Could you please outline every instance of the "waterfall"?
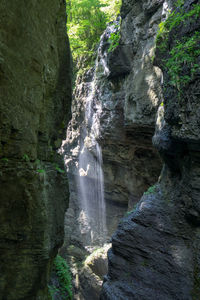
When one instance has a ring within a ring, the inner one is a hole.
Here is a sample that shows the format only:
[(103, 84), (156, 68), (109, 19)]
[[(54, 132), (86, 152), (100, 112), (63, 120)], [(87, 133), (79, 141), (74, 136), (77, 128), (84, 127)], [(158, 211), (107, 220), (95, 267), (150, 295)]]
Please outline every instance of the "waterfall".
[(100, 125), (99, 116), (101, 112), (101, 105), (95, 97), (95, 75), (94, 75), (89, 87), (89, 91), (85, 101), (85, 115), (80, 137), (80, 148), (78, 162), (78, 176), (77, 180), (78, 196), (80, 202), (81, 212), (79, 219), (82, 228), (79, 228), (83, 234), (86, 232), (90, 234), (90, 244), (100, 244), (105, 242), (107, 234), (106, 221), (106, 208), (104, 196), (104, 179), (102, 165), (103, 164), (101, 147), (97, 140), (100, 134)]

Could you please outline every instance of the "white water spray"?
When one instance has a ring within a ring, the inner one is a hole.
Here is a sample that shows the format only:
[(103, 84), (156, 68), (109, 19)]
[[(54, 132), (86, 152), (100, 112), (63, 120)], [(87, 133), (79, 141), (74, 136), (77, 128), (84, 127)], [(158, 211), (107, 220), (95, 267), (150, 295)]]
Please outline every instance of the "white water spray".
[(78, 185), (78, 195), (82, 211), (80, 216), (81, 220), (82, 232), (86, 231), (90, 233), (90, 238), (91, 244), (100, 244), (106, 241), (107, 232), (106, 223), (106, 209), (104, 195), (104, 179), (102, 167), (103, 162), (102, 159), (102, 153), (101, 148), (97, 140), (100, 134), (100, 125), (99, 116), (101, 112), (101, 106), (95, 97), (95, 79), (94, 77), (90, 85), (90, 91), (85, 102), (85, 114), (84, 125), (82, 129), (81, 136), (79, 158), (79, 173), (77, 185)]

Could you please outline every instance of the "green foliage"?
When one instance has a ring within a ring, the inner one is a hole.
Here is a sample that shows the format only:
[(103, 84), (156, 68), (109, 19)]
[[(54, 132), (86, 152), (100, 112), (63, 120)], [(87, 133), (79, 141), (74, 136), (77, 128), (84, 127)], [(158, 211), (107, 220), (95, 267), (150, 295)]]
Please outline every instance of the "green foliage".
[[(183, 23), (185, 24), (188, 20), (192, 18), (194, 22), (200, 17), (200, 4), (195, 4), (197, 5), (193, 5), (193, 10), (192, 8), (189, 12), (185, 13), (183, 8), (179, 7), (179, 11), (174, 11), (170, 13), (165, 21), (160, 23), (159, 26), (159, 30), (156, 39), (156, 45), (162, 52), (166, 52), (169, 34), (171, 30)], [(177, 6), (179, 2), (183, 3), (180, 1), (177, 2)]]
[(59, 289), (54, 286), (48, 285), (48, 289), (52, 299), (54, 299), (55, 296), (58, 292), (59, 294)]
[(120, 35), (119, 26), (115, 25), (117, 26), (115, 26), (117, 30), (116, 32), (111, 33), (109, 40), (110, 44), (108, 51), (109, 52), (115, 51), (114, 50), (119, 44), (120, 39)]
[(61, 295), (62, 299), (65, 300), (72, 300), (73, 298), (72, 290), (71, 277), (70, 271), (66, 261), (60, 256), (58, 254), (54, 260), (53, 266), (53, 270), (55, 271), (58, 278), (59, 283), (59, 287), (54, 286), (50, 285), (48, 287), (53, 300), (55, 294), (58, 293)]
[(38, 159), (35, 161), (37, 169), (36, 170), (37, 173), (42, 173), (40, 174), (45, 173), (45, 170), (41, 168), (42, 166), (41, 165), (41, 161)]
[(106, 21), (106, 17), (104, 13), (103, 13), (101, 9), (104, 5), (98, 0), (73, 0), (67, 1), (68, 23), (68, 32), (73, 56), (76, 61), (82, 57), (80, 56), (86, 55), (91, 57), (94, 51), (95, 46), (99, 39), (99, 37), (105, 28)]
[(177, 0), (175, 4), (176, 7), (180, 7), (184, 4), (184, 0)]
[(5, 158), (1, 158), (1, 162), (2, 161), (6, 163), (9, 161), (8, 158), (4, 157)]
[(39, 173), (45, 173), (45, 170), (43, 169), (37, 169), (36, 171)]
[[(192, 36), (183, 38), (181, 41), (177, 41), (175, 45), (170, 52), (170, 58), (166, 61), (165, 65), (167, 68), (168, 73), (171, 79), (170, 84), (176, 87), (179, 91), (189, 83), (200, 70), (200, 67), (198, 63), (196, 63), (198, 55), (199, 57), (200, 55), (200, 33), (198, 32), (194, 32), (196, 33)], [(189, 71), (190, 72), (186, 75), (183, 71), (183, 65), (185, 68), (186, 66)]]
[(29, 162), (30, 160), (29, 156), (26, 154), (24, 154), (22, 158), (24, 161)]
[(86, 67), (91, 64), (94, 59), (94, 55), (95, 49), (101, 35), (106, 27), (106, 23), (114, 19), (119, 12), (121, 4), (121, 0), (66, 0), (68, 20), (67, 23), (68, 34), (69, 36), (72, 53), (76, 66), (81, 67)]
[[(176, 41), (173, 46), (169, 53), (169, 57), (167, 60), (163, 60), (163, 63), (166, 70), (170, 77), (170, 85), (176, 87), (179, 92), (189, 83), (200, 70), (200, 66), (197, 62), (197, 59), (200, 54), (199, 46), (200, 46), (200, 32), (195, 32), (192, 36), (184, 37)], [(170, 13), (167, 19), (159, 24), (159, 30), (156, 39), (156, 46), (161, 53), (165, 53), (168, 49), (169, 32), (176, 28), (182, 24), (185, 25), (188, 21), (195, 22), (200, 16), (200, 4), (193, 5), (192, 9), (186, 13), (182, 7), (185, 1), (179, 0), (176, 2), (176, 6), (178, 9)]]
[(65, 173), (66, 172), (62, 169), (56, 164), (54, 164), (54, 166), (57, 172), (61, 173)]
[(150, 187), (149, 187), (147, 191), (143, 193), (145, 194), (143, 195), (147, 195), (152, 194), (156, 192), (156, 186), (154, 185)]

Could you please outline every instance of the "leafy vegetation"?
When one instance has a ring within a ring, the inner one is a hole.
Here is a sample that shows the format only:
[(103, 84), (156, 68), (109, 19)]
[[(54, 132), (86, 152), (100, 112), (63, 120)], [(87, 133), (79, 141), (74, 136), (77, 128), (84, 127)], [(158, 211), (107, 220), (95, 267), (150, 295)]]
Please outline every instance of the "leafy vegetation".
[[(197, 62), (197, 59), (200, 55), (200, 33), (196, 31), (191, 36), (183, 37), (175, 41), (173, 46), (169, 53), (169, 57), (170, 58), (163, 60), (164, 66), (170, 78), (170, 85), (176, 87), (179, 92), (189, 83), (200, 70), (200, 66)], [(168, 49), (169, 33), (173, 30), (177, 28), (182, 24), (184, 25), (188, 22), (195, 22), (200, 16), (200, 4), (195, 4), (189, 12), (185, 12), (183, 7), (184, 1), (178, 0), (175, 6), (179, 8), (172, 12), (171, 12), (165, 21), (159, 24), (159, 31), (157, 35), (156, 41), (156, 45), (160, 52), (164, 54)]]
[(60, 173), (64, 173), (66, 172), (62, 169), (56, 164), (54, 164), (55, 170)]
[[(40, 160), (38, 159), (36, 159), (35, 163), (36, 165), (36, 169), (37, 167), (36, 172), (38, 173), (42, 173), (40, 174), (45, 173), (45, 171), (42, 167), (42, 164)], [(26, 159), (26, 156), (23, 158)]]
[(119, 25), (115, 25), (116, 32), (111, 33), (109, 40), (110, 41), (110, 45), (108, 49), (108, 53), (109, 52), (115, 51), (113, 50), (119, 45), (120, 37)]
[[(159, 30), (156, 39), (156, 44), (159, 49), (164, 53), (167, 48), (168, 40), (170, 31), (181, 24), (181, 23), (186, 24), (186, 22), (190, 19), (192, 19), (194, 23), (199, 18), (200, 14), (200, 4), (195, 4), (197, 5), (193, 5), (193, 9), (186, 13), (185, 13), (184, 9), (180, 6), (179, 9), (172, 12), (168, 15), (167, 19), (159, 24)], [(176, 4), (178, 3), (177, 1)]]
[(156, 192), (156, 186), (154, 185), (150, 187), (149, 187), (147, 191), (143, 193), (146, 195), (152, 194)]
[(70, 271), (66, 261), (60, 256), (58, 254), (54, 260), (53, 267), (53, 271), (55, 272), (56, 276), (58, 279), (58, 286), (52, 285), (48, 285), (51, 296), (53, 300), (59, 293), (59, 299), (68, 300), (72, 300), (73, 298), (72, 290), (71, 277)]
[[(170, 52), (170, 57), (166, 62), (166, 66), (171, 80), (170, 83), (171, 84), (176, 87), (180, 92), (182, 88), (182, 87), (186, 86), (194, 77), (200, 70), (200, 66), (199, 65), (196, 61), (197, 57), (200, 56), (200, 34), (199, 32), (195, 32), (195, 34), (190, 37), (184, 37), (181, 41), (177, 41), (175, 45)], [(189, 72), (185, 73), (184, 70), (184, 65), (188, 70), (189, 68)]]
[(9, 160), (9, 159), (5, 157), (0, 159), (2, 160), (0, 161), (6, 162), (6, 164)]
[(121, 4), (121, 0), (66, 0), (67, 13), (68, 17), (67, 26), (73, 58), (77, 67), (86, 67), (90, 66), (92, 61), (94, 61), (94, 54), (96, 47), (101, 35), (105, 29), (107, 22), (114, 20), (119, 12)]
[(30, 160), (29, 156), (26, 154), (24, 154), (22, 158), (24, 161), (29, 162)]
[(43, 169), (37, 169), (36, 171), (39, 173), (45, 173), (45, 170)]

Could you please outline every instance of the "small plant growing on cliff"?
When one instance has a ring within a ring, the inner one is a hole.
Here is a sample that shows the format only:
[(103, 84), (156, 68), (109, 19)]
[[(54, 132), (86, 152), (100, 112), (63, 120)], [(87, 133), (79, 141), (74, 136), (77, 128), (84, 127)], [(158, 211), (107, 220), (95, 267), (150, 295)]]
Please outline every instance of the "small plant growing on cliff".
[(36, 171), (39, 173), (45, 173), (45, 170), (43, 169), (37, 169)]
[(65, 173), (66, 172), (62, 169), (56, 164), (54, 166), (57, 172), (61, 173)]
[(147, 195), (152, 194), (156, 192), (156, 186), (154, 185), (150, 187), (149, 187), (147, 191), (143, 193), (145, 194), (143, 195)]
[(61, 256), (57, 255), (53, 263), (53, 271), (55, 274), (58, 280), (58, 283), (55, 279), (56, 285), (56, 286), (51, 284), (51, 285), (47, 286), (49, 287), (49, 291), (51, 295), (52, 299), (72, 300), (73, 298), (72, 290), (71, 277), (70, 271), (66, 261)]
[(125, 213), (125, 217), (127, 217), (128, 216), (136, 210), (137, 204), (135, 204), (132, 210)]
[(109, 49), (108, 47), (108, 51), (109, 53), (114, 51), (119, 44), (120, 38), (120, 31), (115, 32), (111, 33), (109, 40), (110, 44)]
[(26, 154), (24, 154), (22, 158), (24, 161), (29, 162), (30, 160), (29, 156)]
[(6, 163), (9, 161), (8, 158), (4, 158), (6, 157), (2, 158), (1, 157), (1, 161), (5, 162)]
[(38, 158), (35, 162), (37, 167), (36, 172), (38, 173), (42, 173), (40, 174), (45, 173), (45, 171), (42, 167), (41, 169), (41, 162)]

